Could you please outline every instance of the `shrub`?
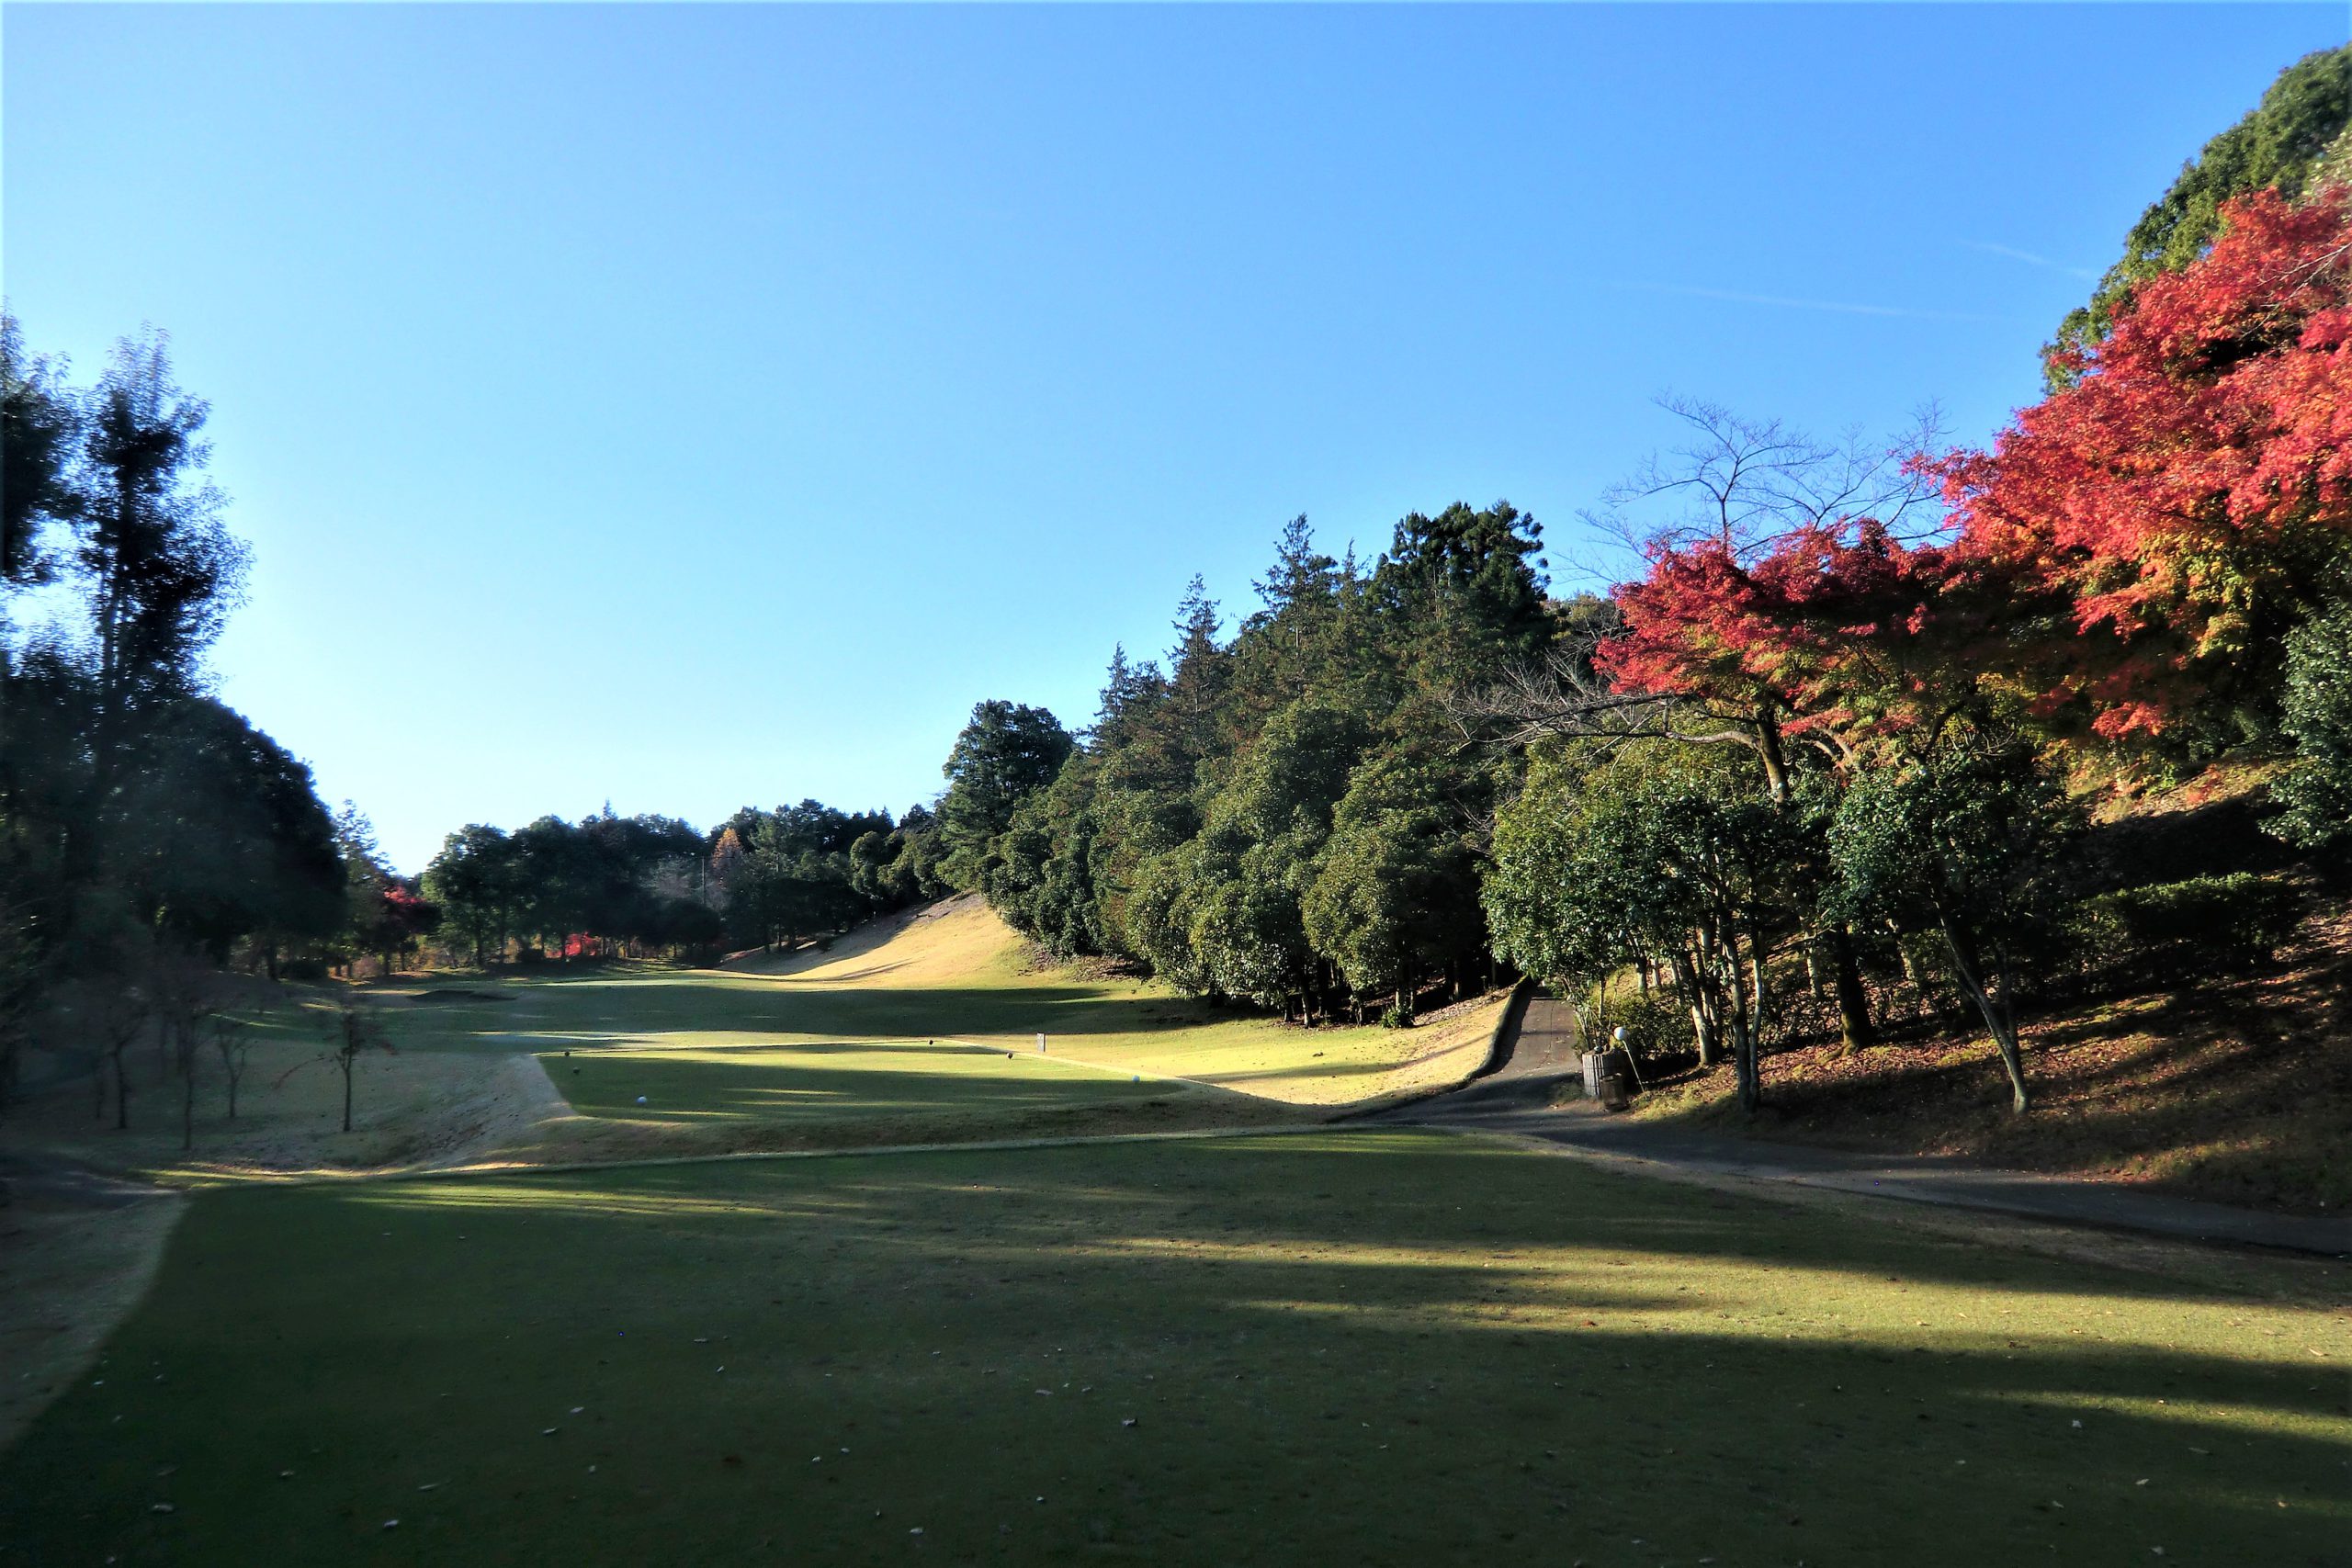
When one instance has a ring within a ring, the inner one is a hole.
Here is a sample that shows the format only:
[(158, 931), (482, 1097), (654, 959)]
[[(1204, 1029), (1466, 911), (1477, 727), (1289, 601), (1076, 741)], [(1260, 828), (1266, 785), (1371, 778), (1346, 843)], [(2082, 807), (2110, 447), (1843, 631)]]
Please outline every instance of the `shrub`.
[(285, 959), (279, 964), (279, 975), (284, 980), (304, 982), (322, 982), (329, 977), (329, 966), (324, 959), (313, 956), (302, 956)]
[(2088, 899), (2077, 909), (2072, 931), (2078, 953), (2094, 966), (2161, 959), (2204, 961), (2241, 969), (2268, 962), (2292, 933), (2300, 914), (2293, 890), (2277, 879), (2239, 873), (2120, 890)]
[(1614, 1031), (1624, 1030), (1623, 1044), (1638, 1065), (1693, 1051), (1692, 1024), (1681, 1003), (1661, 988), (1645, 994), (1622, 986), (1613, 995), (1607, 987), (1597, 988), (1579, 1013), (1587, 1050), (1602, 1050), (1614, 1043)]

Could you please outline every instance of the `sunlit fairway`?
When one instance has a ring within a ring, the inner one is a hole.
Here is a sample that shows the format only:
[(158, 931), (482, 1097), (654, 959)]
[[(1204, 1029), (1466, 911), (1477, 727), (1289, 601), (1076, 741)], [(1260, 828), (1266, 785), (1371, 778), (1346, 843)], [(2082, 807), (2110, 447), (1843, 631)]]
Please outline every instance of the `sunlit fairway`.
[(1255, 1139), (794, 1160), (217, 1192), (195, 1203), (152, 1296), (94, 1369), (0, 1464), (0, 1562), (250, 1564), (1143, 1560), (1163, 1562), (1983, 1564), (2040, 1562), (2339, 1563), (2351, 1524), (2343, 1321), (2324, 1313), (1928, 1236), (1890, 1224), (1624, 1179), (1496, 1144), (1434, 1134), (1318, 1132)]
[(1030, 966), (1019, 940), (983, 904), (966, 898), (912, 920), (852, 935), (831, 953), (702, 971), (625, 965), (479, 983), (421, 986), (392, 1022), (402, 1049), (537, 1052), (574, 1107), (591, 1114), (666, 1122), (781, 1121), (952, 1113), (963, 1118), (1166, 1098), (1186, 1092), (1152, 1080), (1174, 1075), (1286, 1103), (1329, 1106), (1438, 1086), (1463, 1078), (1482, 1061), (1500, 1003), (1494, 1000), (1416, 1029), (1298, 1029), (1193, 1002), (1152, 984)]

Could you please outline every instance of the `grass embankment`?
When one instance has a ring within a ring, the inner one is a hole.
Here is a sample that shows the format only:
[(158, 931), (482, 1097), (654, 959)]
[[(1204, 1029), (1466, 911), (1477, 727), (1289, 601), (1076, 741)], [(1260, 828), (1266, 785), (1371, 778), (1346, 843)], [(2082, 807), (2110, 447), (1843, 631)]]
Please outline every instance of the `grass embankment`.
[(195, 1201), (152, 1296), (94, 1369), (0, 1464), (0, 1560), (47, 1563), (868, 1562), (903, 1552), (1011, 1562), (1125, 1556), (1161, 1562), (1900, 1562), (1912, 1566), (2038, 1561), (2338, 1562), (2347, 1529), (2345, 1323), (2324, 1311), (2190, 1290), (2149, 1277), (1941, 1242), (1883, 1222), (1694, 1192), (1463, 1137), (1322, 1132), (1264, 1139), (786, 1161), (209, 1192)]
[(219, 1057), (209, 1049), (197, 1057), (192, 1147), (183, 1150), (183, 1084), (164, 1056), (144, 1041), (125, 1054), (131, 1093), (128, 1129), (118, 1129), (112, 1068), (101, 1067), (103, 1092), (96, 1092), (85, 1060), (70, 1055), (36, 1054), (28, 1098), (10, 1105), (0, 1127), (0, 1154), (60, 1159), (142, 1178), (181, 1181), (273, 1173), (371, 1169), (462, 1161), (504, 1141), (555, 1099), (526, 1058), (407, 1048), (406, 1010), (390, 1016), (393, 1052), (369, 1052), (354, 1063), (354, 1132), (342, 1133), (343, 1078), (327, 1055), (334, 993), (327, 987), (254, 987), (250, 1000), (261, 1021), (251, 1031), (234, 1120), (227, 1115), (227, 1087)]
[(2311, 919), (2274, 971), (2252, 977), (2183, 973), (2172, 987), (2047, 1010), (2025, 1019), (2020, 1032), (2036, 1107), (2023, 1118), (2008, 1113), (2007, 1083), (1990, 1044), (1963, 1023), (1848, 1056), (1827, 1042), (1770, 1054), (1763, 1066), (1769, 1109), (1755, 1120), (1739, 1113), (1729, 1067), (1666, 1083), (1639, 1101), (1639, 1114), (1723, 1130), (1887, 1152), (1952, 1156), (1994, 1166), (2133, 1180), (2186, 1196), (2286, 1211), (2336, 1213), (2352, 1204), (2352, 916), (2342, 911)]

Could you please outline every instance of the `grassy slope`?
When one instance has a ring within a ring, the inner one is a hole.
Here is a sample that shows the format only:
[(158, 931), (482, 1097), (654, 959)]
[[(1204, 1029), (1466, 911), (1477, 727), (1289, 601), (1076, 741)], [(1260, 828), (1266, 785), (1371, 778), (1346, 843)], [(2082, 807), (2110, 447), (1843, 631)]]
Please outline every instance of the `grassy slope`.
[(2175, 1288), (2147, 1277), (1951, 1244), (1897, 1227), (1638, 1181), (1467, 1138), (1315, 1132), (1275, 1139), (816, 1160), (226, 1192), (198, 1198), (150, 1303), (0, 1469), (0, 1562), (130, 1563), (871, 1561), (903, 1552), (1016, 1562), (1126, 1556), (1162, 1562), (1901, 1562), (1915, 1568), (2013, 1561), (2329, 1563), (2346, 1540), (2345, 1323), (2323, 1312)]

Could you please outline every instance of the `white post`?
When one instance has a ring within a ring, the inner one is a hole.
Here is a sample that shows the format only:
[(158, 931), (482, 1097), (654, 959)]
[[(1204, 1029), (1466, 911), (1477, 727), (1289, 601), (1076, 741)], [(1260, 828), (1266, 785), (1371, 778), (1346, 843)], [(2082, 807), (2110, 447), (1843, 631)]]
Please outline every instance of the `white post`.
[(1046, 1051), (1046, 1035), (1041, 1032), (1036, 1036), (1038, 1052), (1045, 1055)]

